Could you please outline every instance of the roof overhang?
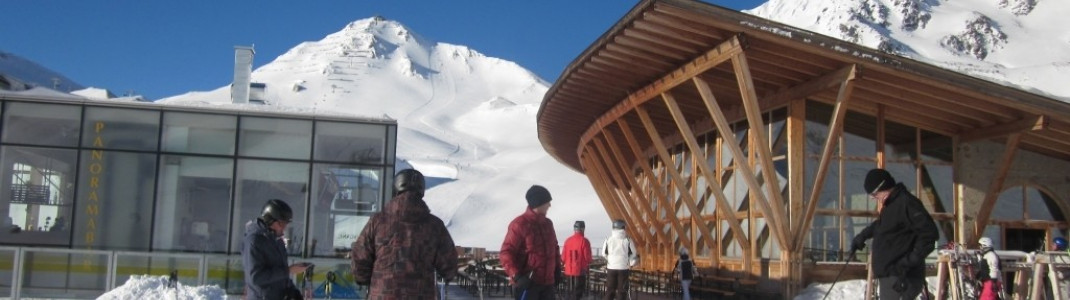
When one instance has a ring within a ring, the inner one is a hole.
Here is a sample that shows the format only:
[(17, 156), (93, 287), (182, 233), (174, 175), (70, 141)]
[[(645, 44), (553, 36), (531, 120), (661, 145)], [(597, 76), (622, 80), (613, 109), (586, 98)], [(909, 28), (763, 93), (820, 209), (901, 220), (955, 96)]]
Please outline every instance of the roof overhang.
[[(647, 0), (639, 3), (570, 64), (546, 94), (537, 116), (538, 136), (544, 148), (559, 161), (583, 173), (579, 148), (591, 134), (623, 118), (626, 102), (645, 101), (655, 87), (686, 83), (689, 77), (702, 77), (712, 88), (737, 91), (718, 95), (718, 103), (741, 103), (741, 97), (732, 63), (722, 64), (695, 74), (687, 74), (692, 66), (720, 48), (745, 54), (754, 89), (764, 110), (784, 104), (789, 99), (804, 98), (833, 103), (837, 96), (836, 89), (815, 86), (843, 76), (844, 70), (858, 70), (861, 75), (855, 80), (849, 110), (874, 115), (881, 110), (886, 118), (945, 135), (958, 137), (960, 141), (998, 138), (1009, 133), (1024, 133), (1019, 147), (1070, 160), (1070, 104), (1057, 100), (850, 43), (718, 6), (692, 0)], [(685, 92), (675, 96), (681, 104), (702, 102), (699, 95)], [(703, 112), (703, 106), (683, 107)]]

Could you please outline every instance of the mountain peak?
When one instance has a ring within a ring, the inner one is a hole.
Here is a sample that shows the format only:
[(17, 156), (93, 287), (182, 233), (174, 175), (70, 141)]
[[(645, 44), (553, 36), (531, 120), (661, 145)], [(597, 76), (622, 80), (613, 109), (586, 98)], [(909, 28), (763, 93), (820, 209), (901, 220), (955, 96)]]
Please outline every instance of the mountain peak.
[[(1028, 90), (1040, 91), (1054, 97), (1070, 97), (1061, 86), (1068, 76), (1061, 71), (1070, 57), (1070, 33), (1064, 29), (1070, 26), (1070, 20), (1061, 14), (1070, 8), (1066, 1), (1016, 0), (847, 0), (824, 1), (771, 0), (747, 13), (892, 54), (902, 56), (1010, 86)], [(1060, 80), (1038, 80), (1038, 78), (1063, 78)]]

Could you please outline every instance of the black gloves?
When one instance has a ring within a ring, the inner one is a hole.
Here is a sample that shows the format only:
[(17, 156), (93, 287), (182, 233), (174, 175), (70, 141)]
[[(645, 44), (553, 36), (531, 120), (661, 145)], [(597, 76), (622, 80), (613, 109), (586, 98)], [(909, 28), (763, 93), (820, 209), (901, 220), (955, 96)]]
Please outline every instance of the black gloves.
[(515, 284), (516, 288), (518, 288), (521, 290), (527, 290), (531, 283), (530, 274), (530, 273), (526, 275), (525, 275), (520, 274), (514, 275), (513, 281)]
[(850, 248), (851, 252), (856, 252), (861, 250), (865, 248), (865, 240), (860, 238), (856, 236), (852, 241)]
[(558, 285), (564, 282), (564, 276), (562, 268), (560, 266), (556, 268), (555, 273), (555, 278), (554, 276), (555, 281), (555, 285)]

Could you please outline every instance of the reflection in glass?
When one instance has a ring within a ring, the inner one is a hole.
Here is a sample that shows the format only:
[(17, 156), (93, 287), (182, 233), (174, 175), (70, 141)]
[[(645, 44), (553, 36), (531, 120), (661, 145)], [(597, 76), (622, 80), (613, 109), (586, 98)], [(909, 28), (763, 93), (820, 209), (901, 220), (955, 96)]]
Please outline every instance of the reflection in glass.
[(157, 149), (159, 129), (159, 118), (160, 112), (156, 111), (97, 107), (87, 107), (85, 111), (85, 116), (83, 128), (82, 147), (92, 148), (153, 151)]
[(306, 220), (306, 200), (308, 196), (308, 180), (310, 169), (309, 163), (243, 159), (239, 159), (236, 177), (237, 184), (235, 194), (231, 244), (229, 252), (234, 253), (239, 253), (241, 249), (241, 241), (246, 228), (246, 224), (259, 216), (265, 203), (271, 199), (279, 199), (285, 201), (293, 210), (293, 221), (286, 229), (287, 248), (290, 255), (302, 255), (304, 248), (304, 236)]
[(251, 117), (242, 117), (240, 123), (241, 130), (239, 134), (239, 155), (244, 156), (296, 159), (302, 159), (306, 160), (310, 158), (311, 144), (312, 122), (305, 120), (279, 119)]
[(78, 145), (81, 122), (81, 107), (70, 105), (12, 102), (7, 102), (7, 110), (4, 116), (2, 137), (4, 143), (12, 143), (51, 146), (62, 146), (73, 147)]
[(371, 215), (380, 211), (383, 204), (383, 172), (381, 168), (373, 168), (325, 164), (314, 165), (311, 223), (313, 241), (309, 243), (315, 256), (343, 256), (349, 253), (349, 247), (363, 229)]
[(152, 213), (156, 171), (156, 154), (151, 154), (96, 150), (83, 150), (81, 153), (76, 206), (73, 225), (74, 233), (73, 245), (76, 247), (98, 249), (134, 250), (141, 251), (149, 249), (150, 231), (153, 220)]
[(225, 115), (204, 114), (177, 112), (165, 112), (163, 118), (163, 140), (162, 147), (163, 151), (207, 154), (234, 155), (237, 117)]
[(166, 155), (161, 158), (154, 231), (153, 250), (204, 252), (221, 253), (226, 252), (233, 166), (233, 159), (188, 156)]
[(0, 197), (0, 208), (4, 219), (0, 233), (0, 242), (5, 243), (25, 245), (47, 245), (60, 246), (69, 245), (71, 235), (70, 226), (74, 193), (74, 177), (77, 155), (75, 150), (4, 146), (0, 150), (3, 168), (0, 172), (0, 192), (9, 197)]
[(314, 159), (320, 161), (327, 161), (371, 164), (376, 163), (382, 163), (384, 159), (384, 148), (386, 131), (384, 126), (379, 125), (316, 121), (315, 155)]

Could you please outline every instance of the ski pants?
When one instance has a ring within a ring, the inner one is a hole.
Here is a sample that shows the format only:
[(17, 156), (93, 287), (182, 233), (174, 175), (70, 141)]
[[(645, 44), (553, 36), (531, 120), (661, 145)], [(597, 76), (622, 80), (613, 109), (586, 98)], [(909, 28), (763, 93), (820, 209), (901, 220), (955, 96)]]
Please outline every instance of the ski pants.
[(624, 300), (628, 299), (627, 296), (627, 290), (630, 270), (619, 270), (609, 269), (607, 273), (606, 283), (607, 287), (606, 293), (604, 299), (609, 300), (617, 299)]
[(545, 285), (531, 284), (526, 290), (522, 290), (516, 287), (513, 288), (513, 295), (516, 300), (555, 300), (555, 293), (554, 286), (550, 285)]
[(575, 276), (567, 276), (566, 282), (568, 283), (568, 287), (566, 299), (578, 299), (582, 298), (586, 291), (587, 287), (587, 274), (582, 274)]
[(681, 282), (682, 291), (683, 297), (682, 295), (682, 300), (691, 300), (690, 290), (689, 290), (692, 280), (688, 279), (682, 279)]
[[(879, 300), (914, 300), (921, 292), (921, 291), (924, 286), (924, 277), (905, 277), (890, 276), (879, 278)], [(897, 291), (894, 286), (899, 281), (905, 285), (904, 289)]]
[(993, 280), (983, 280), (983, 286), (981, 291), (979, 300), (996, 300), (1000, 299), (998, 291), (1000, 287), (997, 281)]

